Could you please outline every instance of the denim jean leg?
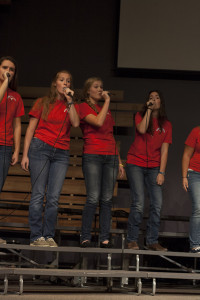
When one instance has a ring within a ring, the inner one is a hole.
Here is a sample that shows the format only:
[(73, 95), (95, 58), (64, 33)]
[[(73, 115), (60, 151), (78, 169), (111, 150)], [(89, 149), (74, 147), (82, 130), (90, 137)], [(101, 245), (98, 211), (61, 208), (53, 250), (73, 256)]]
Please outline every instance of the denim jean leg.
[(200, 173), (198, 172), (190, 171), (192, 172), (188, 172), (188, 180), (189, 190), (188, 188), (189, 193), (192, 203), (192, 213), (190, 219), (190, 226), (189, 233), (190, 247), (191, 249), (195, 247), (200, 246)]
[(12, 148), (13, 147), (9, 146), (0, 145), (0, 192), (1, 192), (5, 181), (7, 176), (10, 165), (11, 160), (12, 156)]
[(32, 139), (32, 141), (29, 150), (29, 161), (30, 173), (31, 177), (32, 191), (30, 203), (29, 208), (29, 223), (31, 232), (30, 236), (30, 240), (33, 241), (44, 235), (43, 234), (43, 225), (42, 221), (43, 207), (46, 185), (47, 183), (50, 164), (49, 155), (49, 151), (47, 146), (48, 145), (38, 139)]
[(144, 177), (145, 176), (144, 172), (144, 168), (142, 167), (131, 164), (127, 164), (126, 167), (126, 172), (130, 188), (131, 198), (131, 204), (129, 216), (128, 221), (128, 229), (127, 240), (128, 242), (137, 241), (138, 239), (139, 231), (139, 227), (142, 221), (143, 212), (144, 208), (145, 192), (144, 193), (145, 188)]
[(60, 149), (56, 148), (58, 149), (53, 149), (55, 150), (53, 158), (50, 161), (50, 165), (49, 170), (47, 187), (46, 196), (46, 202), (44, 215), (43, 222), (43, 236), (46, 238), (53, 238), (55, 234), (55, 228), (57, 220), (57, 217), (58, 203), (60, 195), (64, 181), (68, 167), (69, 163), (69, 151)]
[(147, 173), (146, 177), (145, 175), (145, 180), (149, 195), (150, 203), (149, 214), (149, 218), (147, 223), (146, 244), (149, 245), (156, 243), (158, 243), (158, 239), (160, 223), (160, 213), (162, 205), (162, 186), (158, 185), (156, 182), (157, 177), (159, 170), (159, 168), (155, 167), (157, 168), (148, 168)]
[(119, 166), (118, 157), (117, 155), (105, 155), (104, 158), (102, 177), (101, 191), (100, 202), (100, 242), (102, 242), (109, 239), (111, 220), (111, 214), (112, 202), (113, 192), (116, 181)]
[(81, 242), (87, 240), (91, 240), (91, 230), (92, 224), (98, 203), (100, 198), (101, 186), (102, 168), (102, 164), (101, 157), (98, 155), (88, 154), (84, 154), (83, 157), (83, 162), (82, 164), (83, 168), (83, 172), (85, 180), (86, 189), (87, 197), (85, 206), (83, 212), (82, 219)]

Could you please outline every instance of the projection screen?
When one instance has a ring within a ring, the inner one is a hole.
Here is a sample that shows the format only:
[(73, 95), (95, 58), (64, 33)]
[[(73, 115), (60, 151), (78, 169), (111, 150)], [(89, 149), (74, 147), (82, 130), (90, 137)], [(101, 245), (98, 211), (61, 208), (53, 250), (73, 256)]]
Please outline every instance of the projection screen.
[(167, 70), (190, 71), (200, 71), (200, 0), (121, 0), (120, 10), (119, 31), (118, 47), (117, 68), (140, 69)]

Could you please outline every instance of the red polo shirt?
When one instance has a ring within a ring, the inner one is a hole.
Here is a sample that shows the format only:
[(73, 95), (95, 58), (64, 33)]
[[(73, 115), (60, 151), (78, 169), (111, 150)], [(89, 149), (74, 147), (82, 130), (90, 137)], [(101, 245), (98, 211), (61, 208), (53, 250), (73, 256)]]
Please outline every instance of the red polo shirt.
[(195, 149), (193, 155), (190, 160), (189, 167), (191, 169), (197, 172), (200, 172), (200, 127), (195, 127), (190, 133), (185, 142), (185, 144)]
[[(79, 109), (80, 119), (81, 120), (80, 125), (81, 128), (83, 133), (84, 145), (83, 153), (91, 154), (112, 155), (118, 154), (118, 152), (116, 148), (116, 143), (113, 134), (114, 119), (113, 119), (110, 111), (107, 112), (107, 115), (105, 120), (102, 126), (100, 127), (94, 126), (86, 122), (84, 119), (87, 115), (92, 114), (96, 116), (97, 116), (97, 113), (85, 102), (84, 102), (79, 105)], [(101, 106), (97, 105), (95, 105), (98, 111), (100, 112), (102, 108)]]
[(163, 143), (167, 143), (172, 144), (172, 127), (170, 121), (165, 121), (161, 133), (158, 124), (157, 118), (153, 118), (153, 126), (154, 134), (152, 135), (148, 133), (142, 134), (137, 130), (136, 125), (140, 123), (143, 118), (139, 112), (135, 115), (135, 138), (128, 152), (127, 159), (127, 163), (136, 165), (144, 167), (156, 167), (160, 166), (161, 152), (161, 147)]
[[(3, 98), (0, 104), (0, 145), (12, 146), (13, 144), (13, 119), (24, 115), (24, 107), (23, 102), (20, 95), (16, 92), (10, 89), (8, 89)], [(6, 142), (5, 139), (5, 132), (6, 134)]]
[(43, 107), (39, 105), (42, 99), (40, 97), (35, 103), (30, 112), (29, 111), (29, 116), (39, 119), (38, 125), (35, 131), (34, 137), (36, 137), (41, 140), (50, 145), (61, 149), (68, 150), (70, 145), (70, 132), (71, 124), (69, 116), (66, 105), (64, 100), (56, 100), (54, 104), (50, 105), (50, 111), (47, 120), (44, 120), (41, 118)]

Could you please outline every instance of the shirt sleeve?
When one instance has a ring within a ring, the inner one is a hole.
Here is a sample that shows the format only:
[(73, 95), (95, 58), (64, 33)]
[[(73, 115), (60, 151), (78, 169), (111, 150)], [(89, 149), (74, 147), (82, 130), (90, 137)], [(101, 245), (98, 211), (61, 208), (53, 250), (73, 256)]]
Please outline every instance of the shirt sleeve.
[(40, 119), (42, 113), (42, 109), (43, 109), (41, 104), (41, 100), (43, 99), (39, 98), (34, 104), (29, 113), (29, 116), (32, 117), (39, 119)]
[(185, 144), (193, 148), (195, 148), (197, 140), (198, 134), (200, 133), (200, 129), (198, 128), (194, 128), (190, 133), (185, 142)]
[(140, 113), (138, 111), (135, 116), (135, 126), (139, 124), (142, 120), (142, 117)]
[(97, 115), (95, 111), (86, 103), (81, 103), (79, 106), (79, 115), (81, 120), (85, 118), (86, 116), (90, 114)]
[(166, 134), (164, 141), (164, 143), (167, 143), (172, 144), (172, 126), (170, 122), (168, 122), (166, 130), (167, 131)]
[(20, 117), (24, 115), (24, 108), (23, 101), (20, 95), (18, 93), (18, 104), (17, 109), (15, 115), (16, 119), (18, 117)]

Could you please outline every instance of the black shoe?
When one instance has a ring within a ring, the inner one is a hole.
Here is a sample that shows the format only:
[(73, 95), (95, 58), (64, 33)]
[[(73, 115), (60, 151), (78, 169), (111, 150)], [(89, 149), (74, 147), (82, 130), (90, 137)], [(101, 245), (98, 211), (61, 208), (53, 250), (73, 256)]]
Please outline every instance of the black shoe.
[(113, 245), (110, 241), (107, 243), (100, 242), (100, 248), (113, 248)]
[(89, 241), (83, 241), (85, 242), (81, 242), (80, 247), (82, 248), (86, 248), (91, 247), (91, 242)]

